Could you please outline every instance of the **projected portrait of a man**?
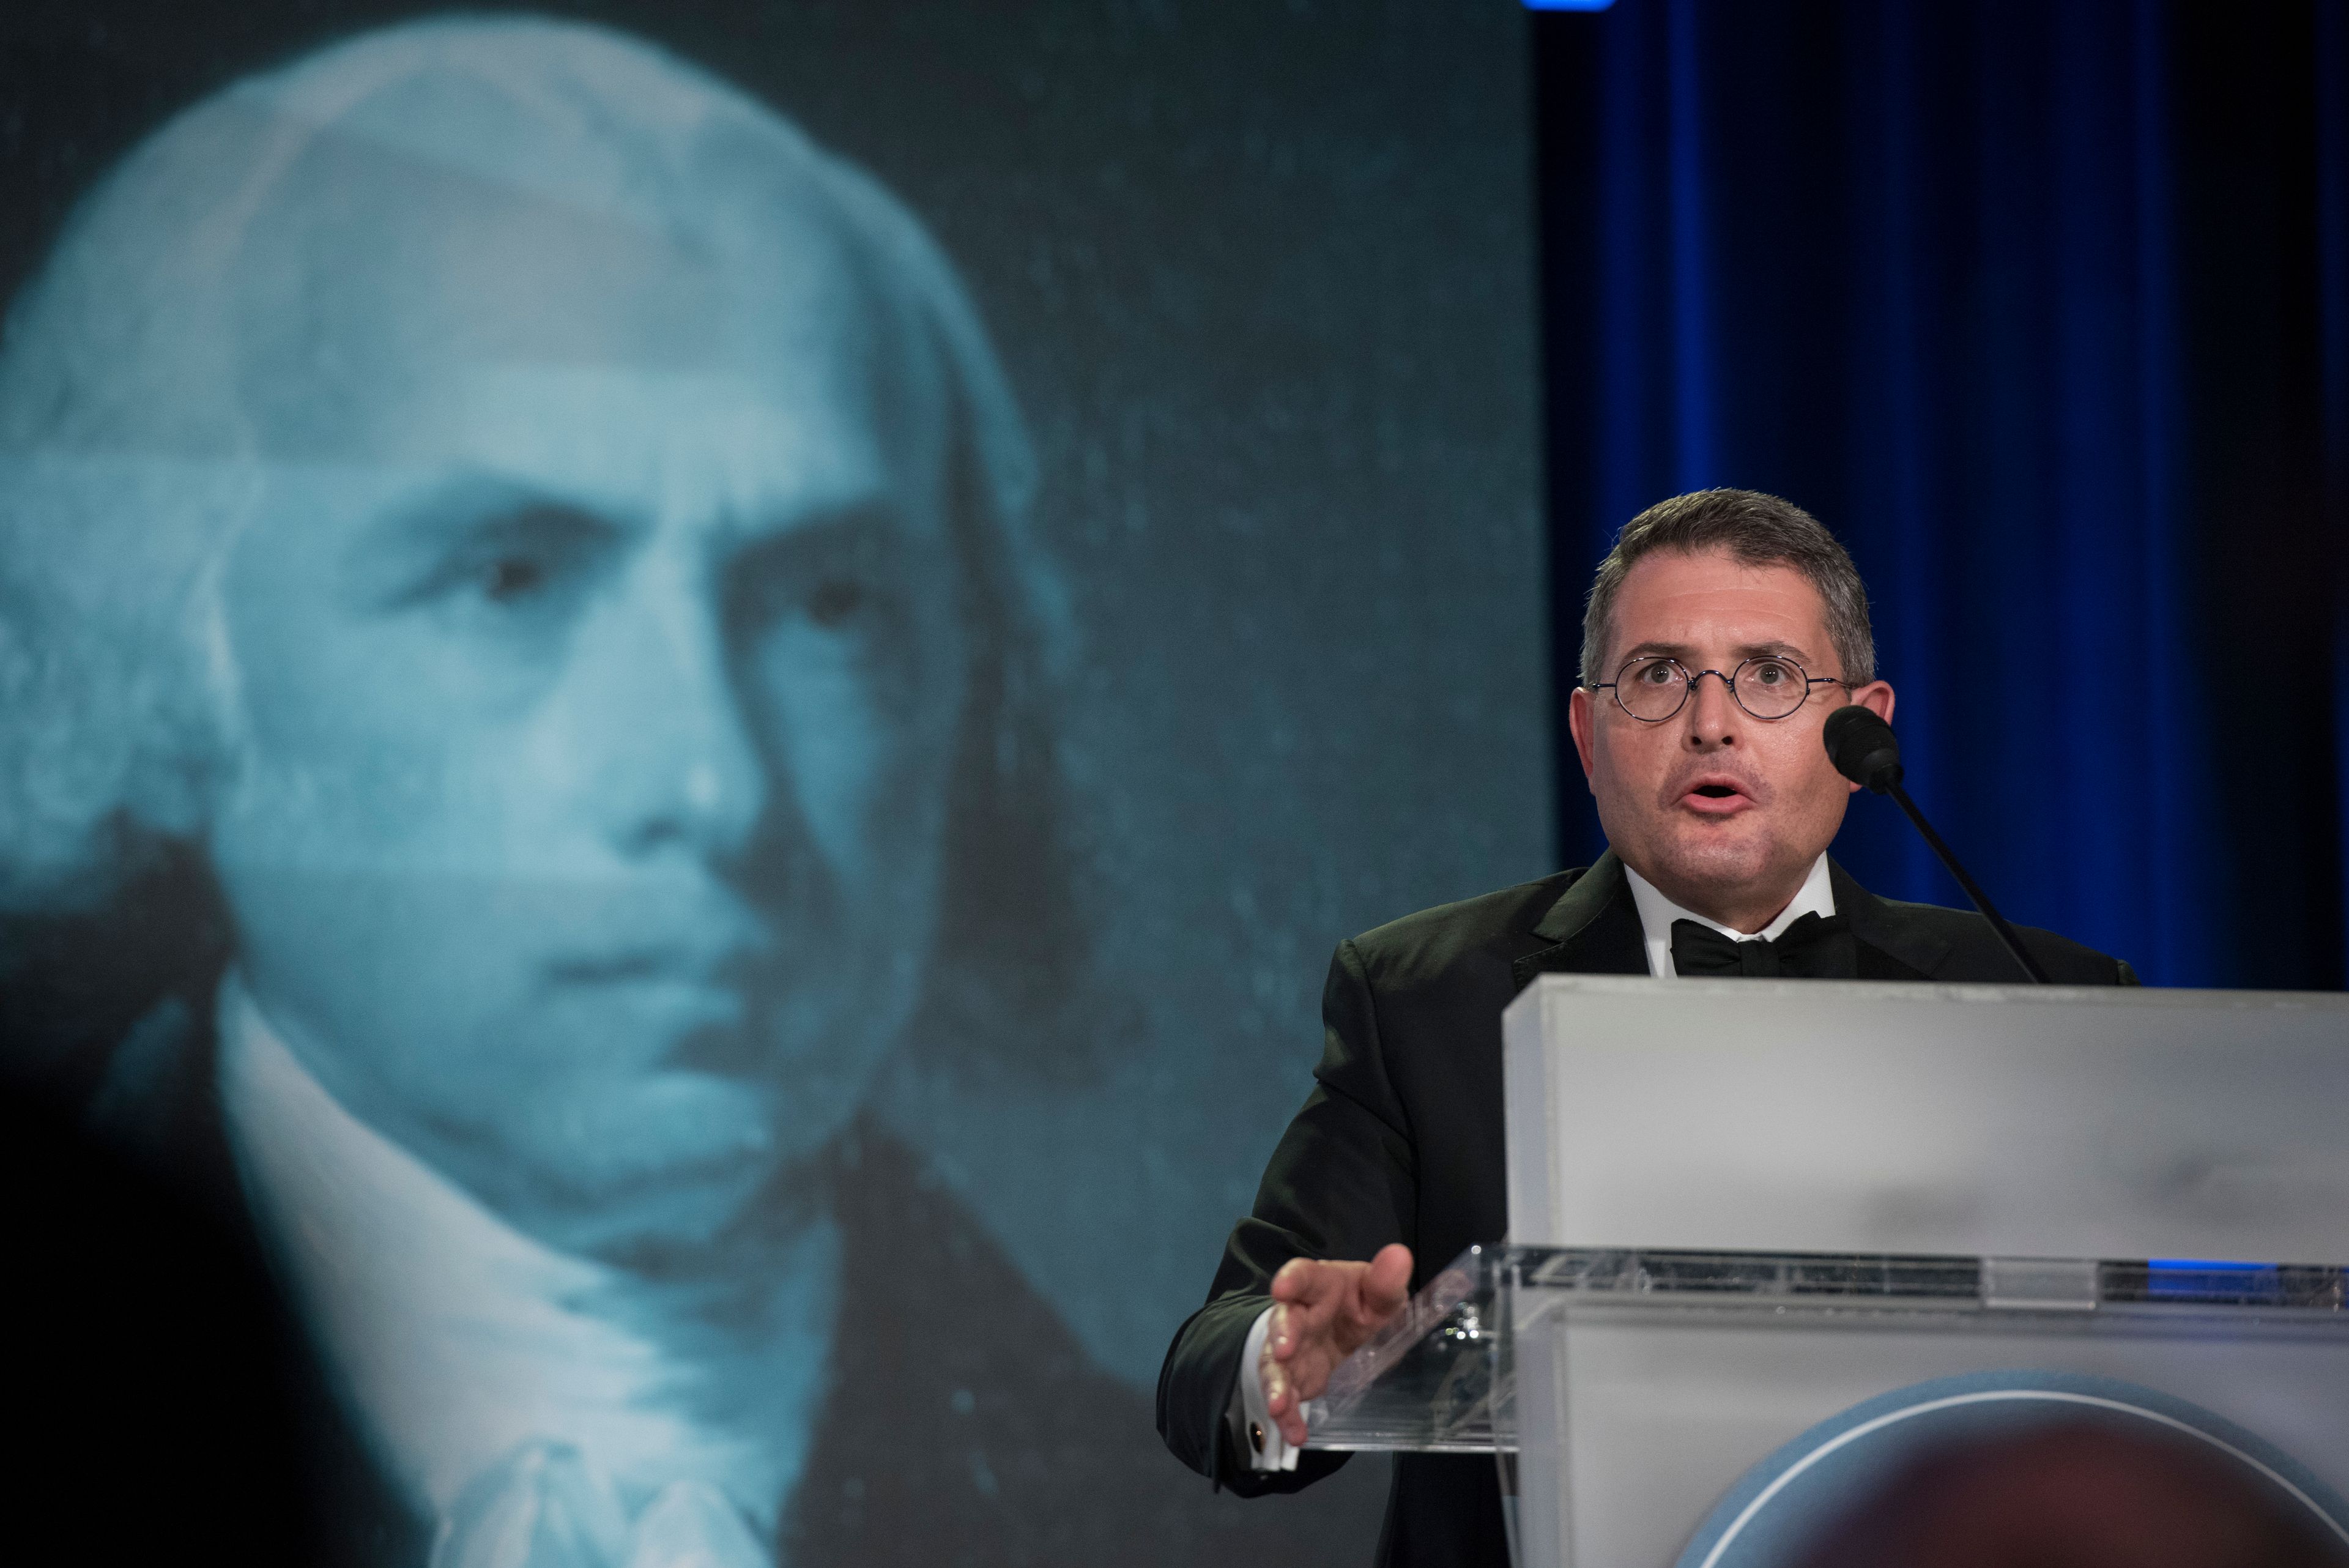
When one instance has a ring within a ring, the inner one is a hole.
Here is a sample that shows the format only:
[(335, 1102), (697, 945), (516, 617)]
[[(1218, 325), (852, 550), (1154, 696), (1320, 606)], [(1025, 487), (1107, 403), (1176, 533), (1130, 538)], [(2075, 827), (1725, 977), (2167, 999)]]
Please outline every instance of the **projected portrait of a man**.
[[(1101, 1376), (863, 1108), (877, 1069), (912, 1037), (956, 1050), (957, 1029), (1023, 1027), (1017, 993), (1055, 994), (1071, 952), (1046, 714), (1054, 581), (1023, 531), (1030, 469), (1017, 413), (978, 319), (942, 255), (893, 196), (744, 94), (624, 35), (545, 20), (432, 20), (362, 36), (214, 95), (153, 136), (87, 200), (16, 308), (0, 373), (0, 680), (6, 683), (5, 888), (12, 920), (65, 920), (120, 1027), (30, 1036), (16, 1066), (79, 1083), (98, 1122), (226, 1183), (289, 1290), (374, 1504), (351, 1515), (381, 1561), (574, 1565), (889, 1559), (890, 1544), (951, 1533), (989, 1561), (1085, 1527), (1021, 1502), (1037, 1478), (1154, 1508), (1102, 1467), (1152, 1446), (1137, 1399)], [(1118, 1411), (1107, 1441), (1068, 1410)], [(992, 1348), (974, 1298), (1004, 1317)]]

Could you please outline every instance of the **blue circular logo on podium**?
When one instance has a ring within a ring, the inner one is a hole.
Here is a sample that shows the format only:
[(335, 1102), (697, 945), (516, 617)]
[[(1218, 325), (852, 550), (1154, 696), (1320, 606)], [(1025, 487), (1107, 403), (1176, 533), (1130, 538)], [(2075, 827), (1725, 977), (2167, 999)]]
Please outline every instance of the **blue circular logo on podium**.
[[(2127, 1507), (2127, 1490), (2115, 1478), (2133, 1478), (2151, 1509), (2210, 1521), (2212, 1529), (2268, 1530), (2278, 1539), (2305, 1542), (2319, 1562), (2349, 1562), (2349, 1504), (2304, 1466), (2242, 1428), (2186, 1401), (2117, 1380), (2051, 1371), (2023, 1370), (1970, 1375), (1922, 1383), (1874, 1398), (1815, 1427), (1751, 1469), (1713, 1510), (1680, 1558), (1676, 1568), (1806, 1568), (1904, 1553), (1944, 1515), (1965, 1532), (2082, 1529), (2084, 1510)], [(2157, 1528), (2159, 1521), (2115, 1516), (2119, 1528)]]

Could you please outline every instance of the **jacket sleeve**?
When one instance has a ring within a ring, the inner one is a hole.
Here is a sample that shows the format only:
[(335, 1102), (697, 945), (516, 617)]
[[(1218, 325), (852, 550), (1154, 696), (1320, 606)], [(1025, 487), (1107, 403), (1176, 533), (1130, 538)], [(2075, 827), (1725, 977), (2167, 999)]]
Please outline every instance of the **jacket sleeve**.
[(1157, 1427), (1171, 1450), (1187, 1465), (1242, 1495), (1293, 1490), (1335, 1469), (1346, 1455), (1308, 1449), (1293, 1471), (1252, 1471), (1237, 1452), (1224, 1417), (1237, 1387), (1243, 1345), (1255, 1319), (1270, 1304), (1269, 1280), (1292, 1257), (1365, 1261), (1389, 1242), (1415, 1246), (1417, 1162), (1408, 1116), (1389, 1079), (1374, 996), (1361, 952), (1350, 940), (1336, 950), (1324, 993), (1325, 1045), (1313, 1088), (1275, 1149), (1250, 1214), (1233, 1231), (1206, 1303), (1177, 1332), (1163, 1366), (1157, 1392)]

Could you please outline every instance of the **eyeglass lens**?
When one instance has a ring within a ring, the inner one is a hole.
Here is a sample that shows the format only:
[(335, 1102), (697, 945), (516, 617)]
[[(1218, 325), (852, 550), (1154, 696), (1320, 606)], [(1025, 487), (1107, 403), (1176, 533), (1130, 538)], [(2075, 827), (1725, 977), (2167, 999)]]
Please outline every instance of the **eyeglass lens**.
[[(1630, 660), (1618, 674), (1615, 689), (1618, 700), (1634, 718), (1659, 722), (1676, 714), (1687, 700), (1691, 677), (1673, 659), (1658, 656)], [(1760, 659), (1744, 661), (1733, 672), (1732, 691), (1736, 701), (1754, 718), (1767, 720), (1787, 717), (1802, 706), (1809, 693), (1809, 684), (1801, 668), (1785, 659)]]

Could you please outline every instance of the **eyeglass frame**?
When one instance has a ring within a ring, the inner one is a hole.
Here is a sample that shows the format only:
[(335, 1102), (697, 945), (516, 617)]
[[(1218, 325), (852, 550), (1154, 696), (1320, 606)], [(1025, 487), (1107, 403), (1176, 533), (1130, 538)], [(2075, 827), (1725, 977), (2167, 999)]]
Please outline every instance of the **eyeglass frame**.
[[(1743, 659), (1727, 673), (1713, 669), (1692, 671), (1674, 656), (1647, 653), (1625, 659), (1615, 672), (1616, 680), (1602, 683), (1585, 683), (1585, 690), (1611, 691), (1618, 709), (1635, 722), (1649, 725), (1669, 722), (1686, 708), (1699, 680), (1709, 674), (1721, 680), (1735, 705), (1757, 722), (1779, 722), (1795, 716), (1808, 703), (1813, 688), (1821, 684), (1834, 684), (1856, 691), (1854, 684), (1840, 677), (1811, 677), (1797, 660), (1784, 655), (1757, 655)], [(1782, 664), (1794, 670), (1805, 679), (1805, 696), (1785, 713), (1768, 717), (1754, 713), (1737, 694), (1736, 679), (1748, 665), (1764, 662)], [(1632, 711), (1620, 696), (1620, 676), (1635, 663), (1669, 663), (1684, 678), (1681, 700), (1670, 712), (1651, 720)]]

